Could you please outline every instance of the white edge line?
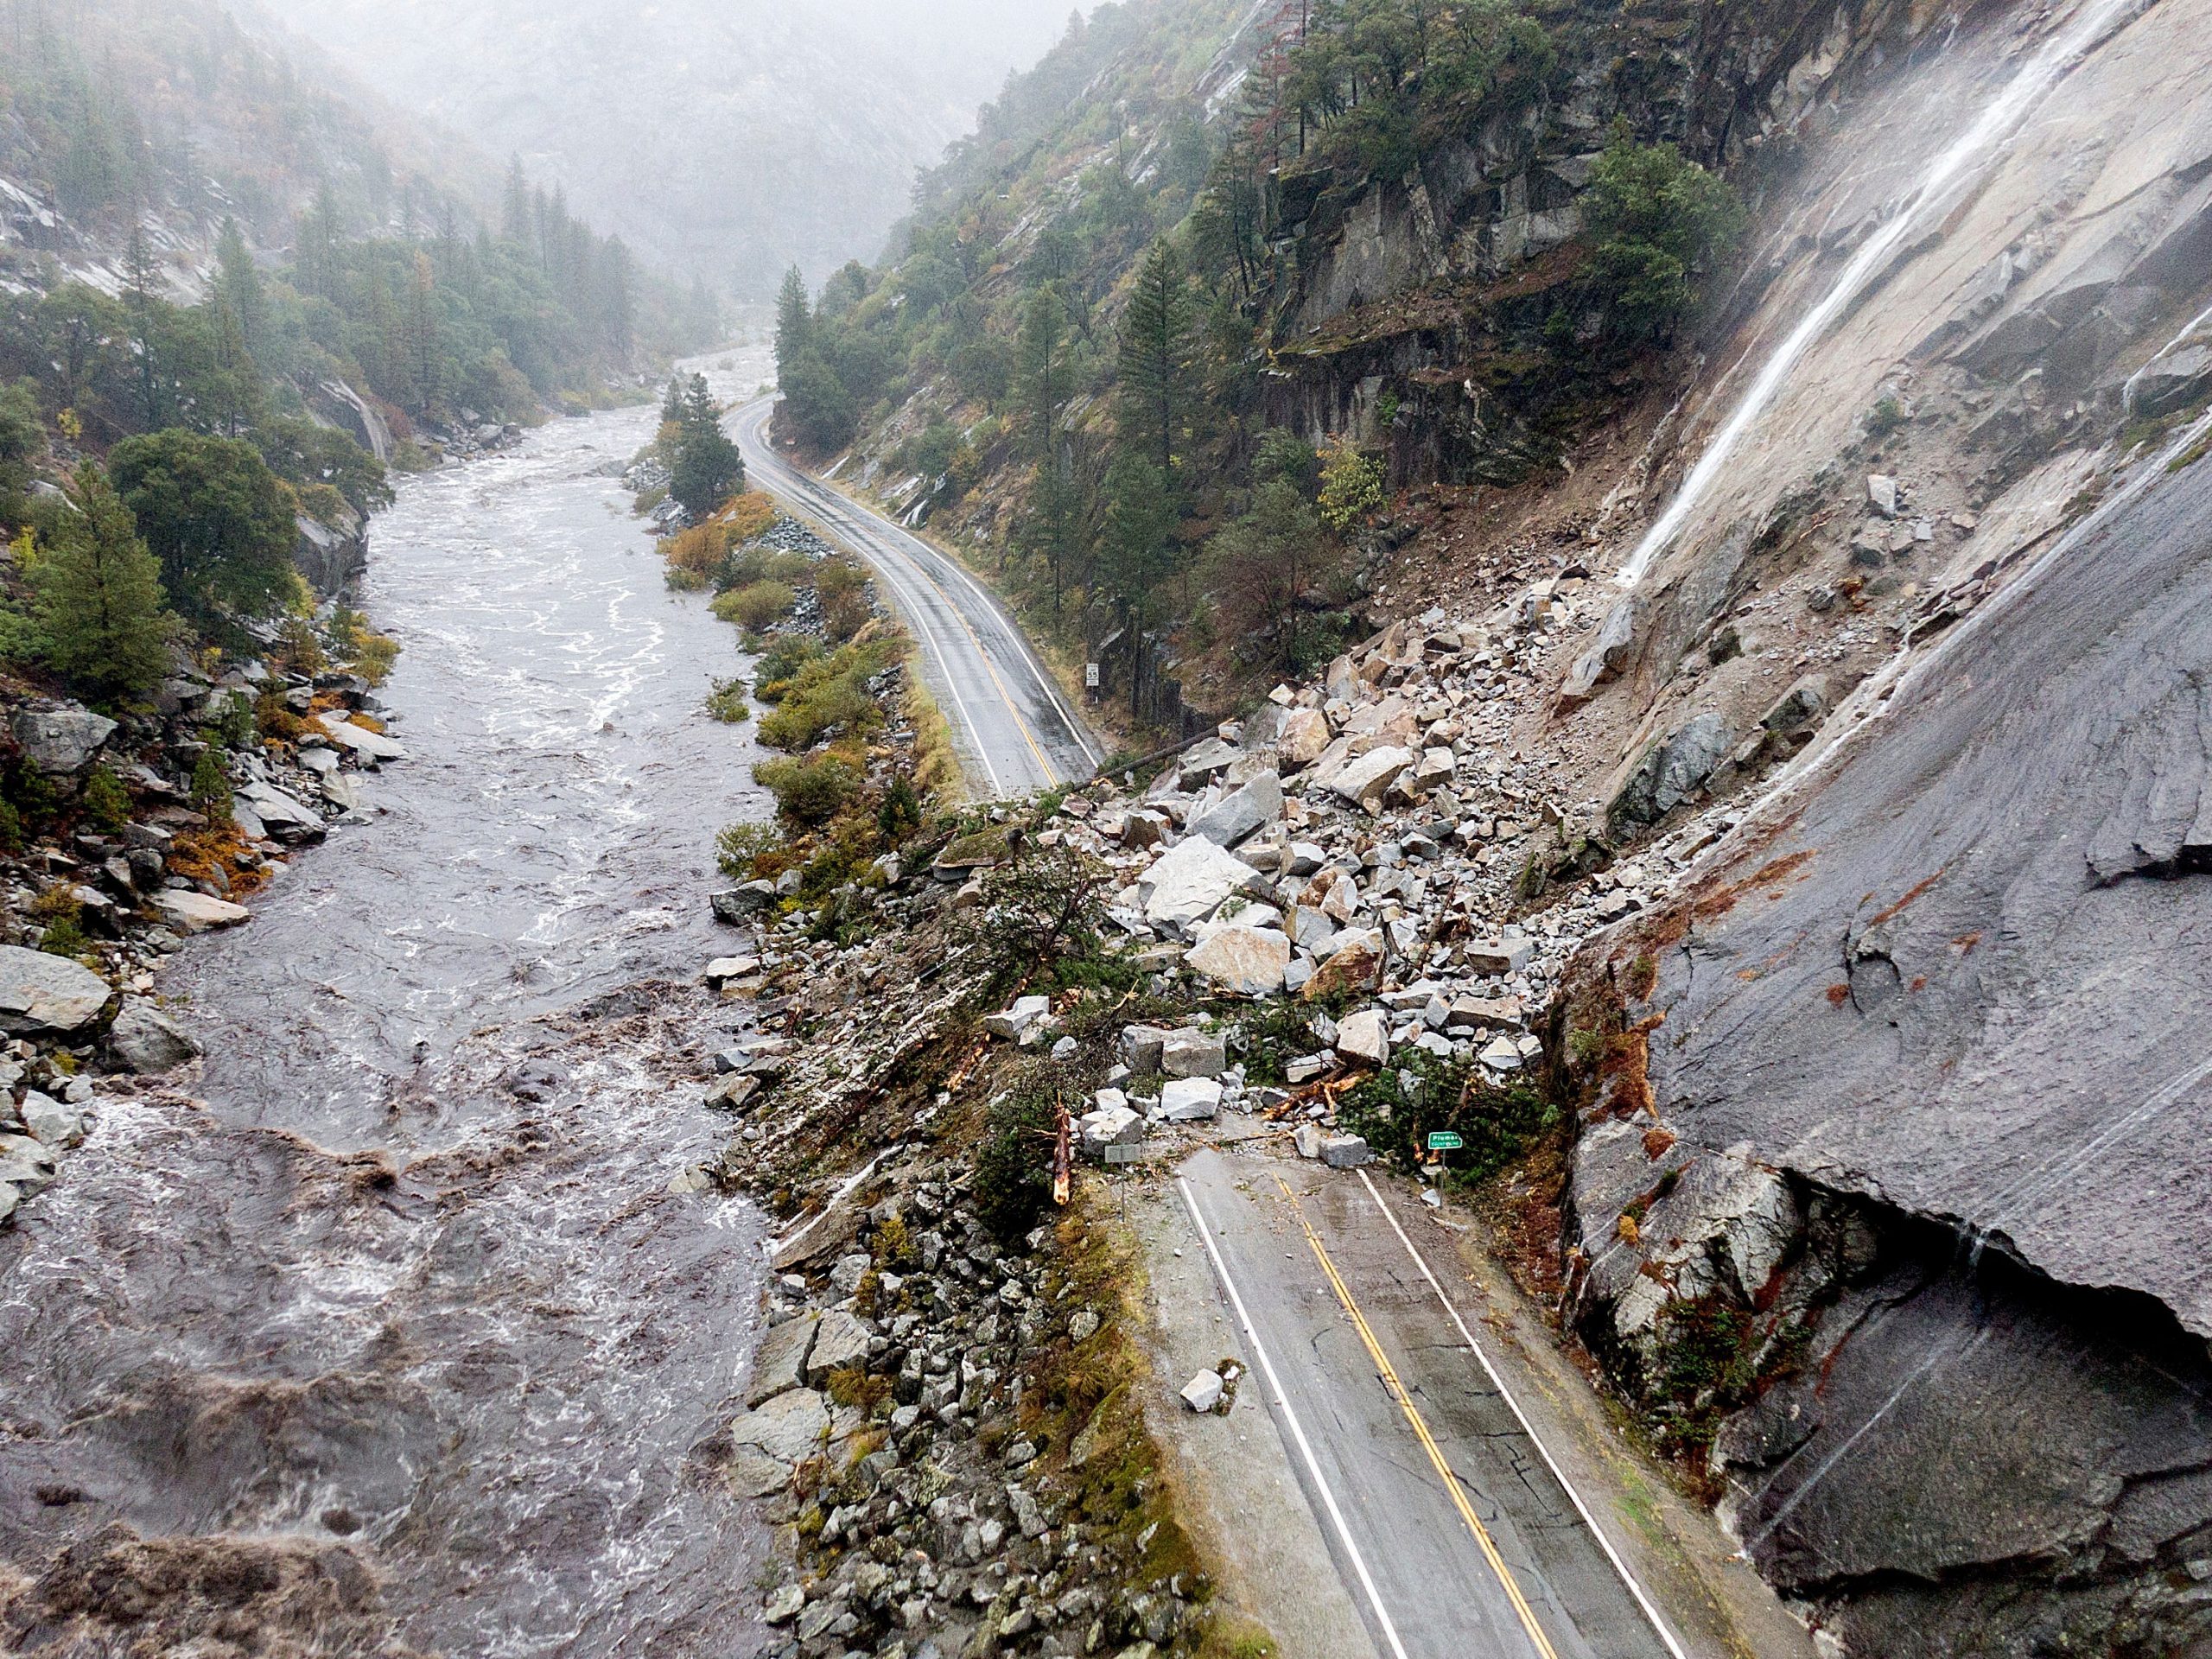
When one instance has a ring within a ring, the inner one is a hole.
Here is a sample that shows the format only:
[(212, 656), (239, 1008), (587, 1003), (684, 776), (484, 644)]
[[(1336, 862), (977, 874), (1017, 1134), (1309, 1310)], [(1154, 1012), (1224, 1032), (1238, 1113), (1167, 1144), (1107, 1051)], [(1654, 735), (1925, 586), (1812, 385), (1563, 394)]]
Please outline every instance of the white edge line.
[[(957, 615), (962, 615), (959, 601), (939, 581), (930, 564), (940, 565), (959, 585), (965, 587), (1011, 642), (1022, 670), (1061, 719), (1094, 774), (1100, 762), (1081, 726), (1035, 655), (1026, 635), (1001, 605), (950, 555), (837, 491), (829, 492), (860, 520), (872, 522), (874, 533), (910, 567), (912, 575), (931, 588)], [(963, 616), (972, 634), (980, 658), (991, 666), (991, 649), (973, 621)], [(1017, 725), (1027, 726), (1001, 681), (1001, 692)], [(1059, 785), (1057, 770), (1046, 759), (1047, 788)]]
[(909, 531), (899, 531), (942, 561), (957, 579), (996, 614), (1018, 645), (1028, 673), (1059, 714), (1095, 773), (1103, 759), (1091, 743), (1082, 721), (1036, 652), (1027, 635), (1001, 603), (967, 570), (957, 557), (935, 547)]
[[(946, 687), (969, 734), (972, 747), (989, 780), (994, 798), (1004, 798), (1005, 790), (991, 759), (983, 734), (965, 702), (934, 632), (922, 623), (918, 612), (912, 620), (914, 631), (926, 639), (930, 651), (937, 660)], [(769, 461), (771, 474), (782, 474), (803, 484), (804, 477), (785, 465), (768, 447), (760, 451)], [(807, 492), (799, 488), (791, 491), (804, 504)], [(741, 429), (757, 425), (740, 418)]]
[(1396, 1659), (1407, 1659), (1406, 1652), (1334, 1494), (1322, 1473), (1312, 1446), (1292, 1407), (1268, 1356), (1198, 1206), (1187, 1179), (1179, 1174), (1176, 1181), (1222, 1285), (1229, 1296), (1274, 1398), (1275, 1404), (1297, 1443), (1307, 1469), (1325, 1503), (1338, 1538), (1350, 1558), (1370, 1606)]
[(1674, 1659), (1689, 1659), (1687, 1653), (1630, 1567), (1613, 1545), (1592, 1512), (1539, 1436), (1514, 1395), (1364, 1169), (1357, 1173), (1494, 1386), (1599, 1544), (1614, 1570), (1661, 1639)]
[[(1063, 720), (1070, 734), (1095, 772), (1105, 759), (1093, 746), (1083, 722), (1004, 606), (969, 573), (956, 557), (829, 486), (825, 480), (810, 480), (862, 518), (873, 520), (887, 539), (912, 543), (914, 549), (941, 563), (957, 582), (968, 588), (1011, 635), (1025, 670)], [(900, 555), (916, 566), (915, 574), (949, 600), (931, 573), (918, 565), (914, 553), (899, 547)]]
[[(911, 557), (894, 547), (891, 551), (906, 568), (888, 569), (877, 548), (878, 557), (868, 560), (879, 576), (886, 578), (904, 601), (912, 629), (925, 639), (944, 677), (945, 686), (968, 728), (973, 749), (989, 779), (994, 798), (1005, 798), (1006, 788), (991, 760), (988, 743), (960, 690), (945, 656), (937, 630), (925, 620), (925, 606), (912, 584), (918, 581), (950, 604), (950, 598), (934, 587), (926, 572), (912, 568)], [(853, 525), (838, 524), (839, 514), (801, 491), (801, 502), (835, 531), (866, 548), (870, 538), (866, 533), (856, 534)], [(862, 522), (858, 529), (865, 533), (869, 528)], [(802, 474), (792, 474), (803, 482), (808, 482)]]
[[(933, 588), (925, 572), (911, 569), (911, 557), (894, 547), (893, 550), (908, 568), (894, 575), (878, 568), (908, 601), (909, 620), (915, 632), (925, 639), (938, 664), (948, 692), (969, 731), (971, 746), (989, 781), (994, 798), (1005, 798), (1006, 789), (992, 761), (988, 741), (960, 690), (936, 631), (925, 616), (925, 607), (906, 585), (917, 580)], [(865, 543), (867, 537), (855, 537), (850, 529), (837, 526), (836, 512), (825, 512), (820, 502), (812, 499), (806, 486), (812, 481), (781, 464), (779, 458), (776, 463), (798, 486), (791, 492), (798, 498), (803, 511), (810, 511), (843, 535)]]

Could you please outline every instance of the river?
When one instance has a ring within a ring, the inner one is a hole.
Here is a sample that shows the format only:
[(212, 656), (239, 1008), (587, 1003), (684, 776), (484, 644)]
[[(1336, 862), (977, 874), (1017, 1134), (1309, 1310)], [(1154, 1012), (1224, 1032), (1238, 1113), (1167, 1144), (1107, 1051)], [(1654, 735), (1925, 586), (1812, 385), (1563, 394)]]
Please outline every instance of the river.
[[(369, 816), (296, 857), (242, 930), (191, 942), (163, 980), (208, 1055), (182, 1088), (105, 1096), (89, 1142), (0, 1243), (0, 1558), (38, 1584), (0, 1646), (102, 1656), (213, 1642), (206, 1652), (726, 1656), (754, 1652), (762, 1534), (715, 1482), (701, 1448), (728, 1419), (757, 1319), (762, 1219), (741, 1200), (671, 1192), (671, 1179), (714, 1154), (724, 1130), (697, 1103), (703, 1061), (734, 1021), (695, 981), (719, 942), (706, 906), (716, 829), (763, 811), (749, 736), (701, 711), (709, 679), (741, 669), (734, 636), (695, 596), (673, 595), (613, 468), (651, 434), (653, 410), (552, 422), (506, 453), (408, 480), (375, 528), (365, 607), (405, 648), (384, 695), (413, 758), (365, 781)], [(725, 396), (763, 378), (758, 351), (739, 353)]]

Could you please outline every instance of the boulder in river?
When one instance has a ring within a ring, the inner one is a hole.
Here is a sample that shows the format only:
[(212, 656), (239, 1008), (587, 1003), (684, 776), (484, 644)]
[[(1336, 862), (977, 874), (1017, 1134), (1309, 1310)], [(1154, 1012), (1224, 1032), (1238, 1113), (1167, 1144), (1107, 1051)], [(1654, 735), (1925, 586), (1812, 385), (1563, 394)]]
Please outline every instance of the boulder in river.
[(246, 803), (269, 834), (284, 841), (310, 841), (321, 839), (327, 832), (321, 815), (289, 793), (264, 782), (246, 785), (238, 791), (238, 799)]
[(333, 741), (353, 752), (367, 764), (407, 759), (408, 753), (402, 744), (383, 734), (373, 732), (332, 711), (319, 716), (320, 721)]
[(756, 880), (713, 894), (710, 901), (714, 915), (720, 921), (731, 925), (742, 925), (763, 914), (775, 906), (777, 895), (774, 885), (770, 881)]
[(158, 893), (149, 899), (149, 906), (166, 923), (181, 932), (189, 934), (242, 924), (250, 918), (250, 912), (243, 906), (187, 889), (173, 889)]
[(166, 1071), (196, 1056), (200, 1052), (195, 1041), (168, 1019), (142, 999), (126, 999), (110, 1031), (106, 1046), (106, 1063), (115, 1071), (148, 1075)]
[(0, 946), (0, 1029), (19, 1035), (40, 1032), (75, 1032), (91, 1022), (105, 1007), (111, 993), (108, 983), (93, 971), (68, 958), (16, 946)]
[(733, 1446), (751, 1448), (787, 1466), (818, 1453), (830, 1427), (830, 1414), (820, 1394), (807, 1389), (792, 1389), (771, 1398), (736, 1418), (732, 1424)]

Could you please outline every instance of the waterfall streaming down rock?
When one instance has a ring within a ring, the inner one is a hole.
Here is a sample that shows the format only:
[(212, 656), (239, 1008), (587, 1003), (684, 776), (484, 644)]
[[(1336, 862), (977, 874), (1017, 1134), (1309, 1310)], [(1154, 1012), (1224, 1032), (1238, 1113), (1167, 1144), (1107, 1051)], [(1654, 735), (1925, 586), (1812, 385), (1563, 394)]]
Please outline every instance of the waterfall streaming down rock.
[(1934, 201), (1974, 165), (1993, 153), (2032, 107), (2107, 32), (2157, 0), (2088, 0), (2072, 23), (2044, 45), (1989, 105), (1973, 125), (1933, 162), (1904, 206), (1876, 231), (1844, 268), (1827, 292), (1774, 352), (1719, 433), (1707, 446), (1673, 501), (1652, 524), (1616, 577), (1626, 588), (1638, 584), (1656, 558), (1669, 546), (1805, 353), (1853, 302)]

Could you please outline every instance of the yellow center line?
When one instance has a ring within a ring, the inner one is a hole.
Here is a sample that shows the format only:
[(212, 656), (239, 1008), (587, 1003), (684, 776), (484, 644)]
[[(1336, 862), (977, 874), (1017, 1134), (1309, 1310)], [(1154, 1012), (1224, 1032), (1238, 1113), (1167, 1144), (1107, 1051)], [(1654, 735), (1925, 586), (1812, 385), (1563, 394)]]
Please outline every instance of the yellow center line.
[[(918, 563), (909, 558), (908, 568), (940, 598), (969, 635), (978, 656), (1018, 729), (1038, 762), (1049, 786), (1055, 786), (1062, 781), (1060, 774), (1046, 756), (1007, 687), (976, 631), (950, 594)], [(805, 480), (864, 518), (868, 511), (828, 482), (794, 472), (794, 476)], [(979, 745), (982, 741), (981, 732), (975, 734)]]
[(1306, 1236), (1315, 1257), (1354, 1325), (1390, 1395), (1401, 1408), (1487, 1562), (1508, 1597), (1541, 1659), (1557, 1659), (1556, 1653), (1493, 1541), (1468, 1502), (1462, 1484), (1380, 1344), (1359, 1306), (1287, 1182), (1279, 1173), (1275, 1178)]

